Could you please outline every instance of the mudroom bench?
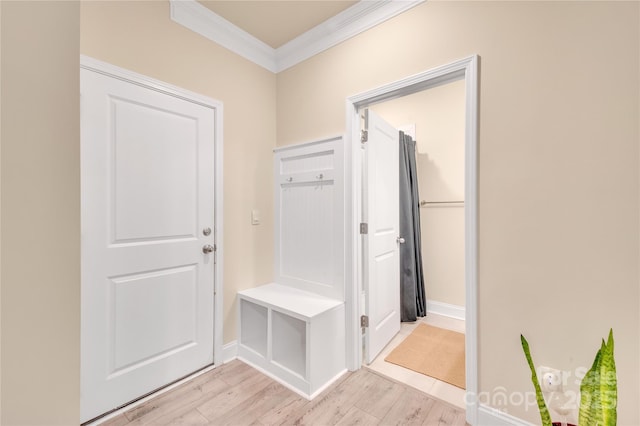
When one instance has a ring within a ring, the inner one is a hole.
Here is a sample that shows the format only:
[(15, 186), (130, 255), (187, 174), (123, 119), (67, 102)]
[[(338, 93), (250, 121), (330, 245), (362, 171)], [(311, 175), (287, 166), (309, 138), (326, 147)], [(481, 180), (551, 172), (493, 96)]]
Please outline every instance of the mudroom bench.
[(306, 398), (311, 399), (345, 371), (344, 348), (345, 341), (344, 330), (344, 302), (287, 286), (273, 283), (238, 292), (240, 305), (239, 314), (240, 334), (238, 342), (238, 358), (257, 368)]
[(343, 138), (339, 136), (328, 139), (274, 149), (275, 276), (273, 283), (238, 292), (238, 358), (259, 369), (310, 400), (346, 371), (344, 281), (345, 283), (344, 179)]

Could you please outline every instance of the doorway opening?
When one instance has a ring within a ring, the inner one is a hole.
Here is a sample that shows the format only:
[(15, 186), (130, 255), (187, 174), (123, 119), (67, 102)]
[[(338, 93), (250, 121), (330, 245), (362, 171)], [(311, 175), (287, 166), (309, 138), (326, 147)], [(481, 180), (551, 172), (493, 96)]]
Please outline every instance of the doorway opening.
[(349, 234), (351, 239), (348, 243), (351, 250), (347, 262), (350, 267), (351, 287), (347, 289), (347, 334), (348, 366), (352, 371), (362, 367), (363, 350), (361, 337), (362, 333), (360, 318), (367, 313), (361, 289), (365, 288), (363, 280), (362, 261), (365, 248), (358, 232), (362, 215), (362, 202), (365, 191), (363, 184), (363, 166), (361, 159), (360, 111), (365, 108), (459, 80), (464, 80), (465, 105), (464, 110), (464, 290), (464, 308), (466, 395), (465, 399), (467, 423), (475, 424), (477, 417), (477, 403), (474, 397), (477, 393), (477, 270), (477, 135), (478, 110), (478, 55), (469, 57), (348, 98), (346, 102), (347, 112), (347, 150), (350, 155), (346, 162), (351, 166), (351, 198), (353, 202), (350, 213), (351, 227)]
[[(396, 335), (376, 354), (364, 344), (364, 361), (370, 369), (416, 388), (426, 393), (464, 409), (465, 386), (464, 381), (464, 269), (464, 150), (465, 86), (463, 78), (442, 85), (370, 106), (364, 110), (375, 114), (395, 129), (404, 133), (392, 145), (396, 148), (400, 142), (400, 184), (399, 273), (401, 325)], [(374, 314), (368, 309), (370, 329), (375, 323)], [(373, 285), (364, 274), (363, 280), (370, 292)], [(365, 176), (363, 186), (371, 190)], [(367, 363), (367, 356), (375, 358)], [(362, 238), (374, 238), (371, 234)]]

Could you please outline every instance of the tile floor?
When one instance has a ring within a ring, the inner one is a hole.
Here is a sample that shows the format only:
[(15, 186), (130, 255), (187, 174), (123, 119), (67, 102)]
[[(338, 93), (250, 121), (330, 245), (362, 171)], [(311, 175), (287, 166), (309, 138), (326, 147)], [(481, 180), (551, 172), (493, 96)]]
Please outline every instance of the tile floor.
[(439, 399), (464, 409), (465, 407), (464, 399), (465, 391), (457, 387), (430, 377), (391, 363), (386, 362), (384, 358), (406, 338), (421, 321), (430, 325), (463, 333), (465, 332), (465, 321), (430, 313), (425, 317), (414, 323), (402, 323), (400, 332), (392, 340), (382, 351), (379, 356), (367, 367), (372, 370), (415, 388)]

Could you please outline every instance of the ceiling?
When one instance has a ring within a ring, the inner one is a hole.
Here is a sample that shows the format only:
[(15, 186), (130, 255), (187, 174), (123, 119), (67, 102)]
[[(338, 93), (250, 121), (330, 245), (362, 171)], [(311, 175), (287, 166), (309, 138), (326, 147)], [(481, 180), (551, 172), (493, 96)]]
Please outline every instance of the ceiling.
[(223, 18), (275, 49), (296, 38), (307, 31), (357, 3), (357, 1), (329, 0), (255, 0), (251, 1), (239, 0), (199, 0), (199, 3)]

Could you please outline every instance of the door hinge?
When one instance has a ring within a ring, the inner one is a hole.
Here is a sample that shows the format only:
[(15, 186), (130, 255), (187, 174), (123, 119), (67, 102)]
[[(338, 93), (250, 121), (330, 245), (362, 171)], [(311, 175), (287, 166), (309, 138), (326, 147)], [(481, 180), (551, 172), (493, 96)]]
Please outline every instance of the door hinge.
[(366, 143), (368, 140), (368, 131), (366, 130), (361, 130), (361, 143)]
[(369, 327), (369, 320), (368, 316), (364, 315), (363, 314), (360, 318), (360, 323), (362, 328), (366, 328)]
[(368, 234), (368, 224), (366, 223), (360, 223), (360, 234)]

